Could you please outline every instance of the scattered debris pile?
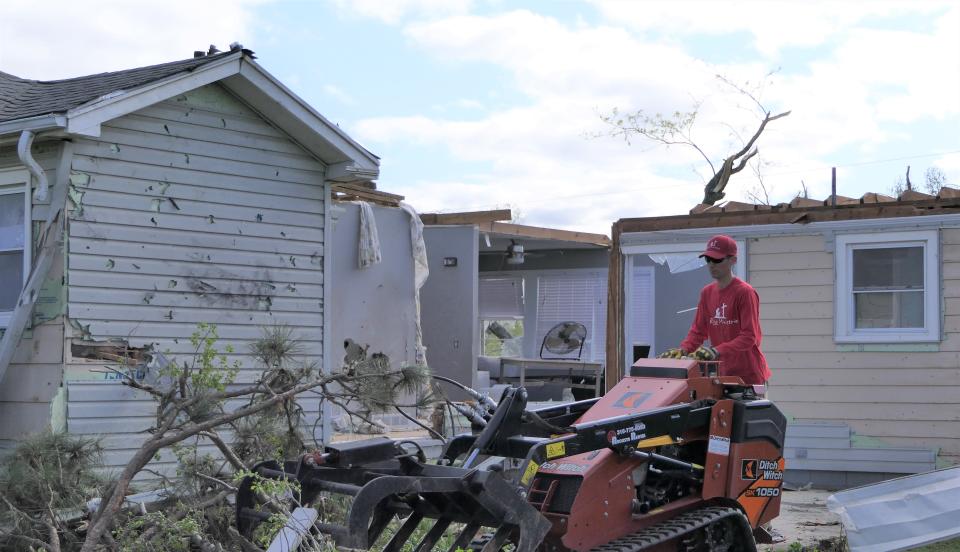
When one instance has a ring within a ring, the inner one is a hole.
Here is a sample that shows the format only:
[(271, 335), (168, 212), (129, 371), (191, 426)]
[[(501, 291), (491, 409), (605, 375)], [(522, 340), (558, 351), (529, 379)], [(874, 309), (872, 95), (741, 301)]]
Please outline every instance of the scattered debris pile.
[[(429, 374), (424, 366), (392, 368), (388, 361), (364, 362), (335, 374), (322, 374), (314, 364), (302, 361), (296, 336), (285, 326), (267, 328), (249, 352), (260, 367), (254, 378), (227, 356), (234, 353), (230, 347), (218, 348), (216, 326), (201, 323), (191, 339), (195, 352), (190, 359), (167, 358), (155, 352), (113, 344), (91, 343), (80, 355), (107, 361), (103, 368), (116, 374), (123, 384), (152, 396), (157, 406), (156, 424), (145, 433), (145, 442), (119, 473), (107, 473), (102, 460), (103, 449), (97, 441), (64, 434), (44, 433), (21, 442), (12, 453), (0, 459), (0, 549), (13, 552), (192, 551), (212, 552), (273, 550), (271, 542), (297, 535), (296, 526), (312, 525), (294, 505), (300, 492), (295, 482), (264, 480), (252, 486), (265, 520), (254, 535), (240, 536), (235, 523), (234, 505), (239, 481), (251, 476), (256, 463), (266, 459), (283, 460), (302, 457), (315, 443), (307, 444), (302, 430), (309, 425), (296, 398), (310, 392), (341, 407), (351, 417), (399, 407), (411, 394), (429, 405)], [(151, 469), (153, 459), (172, 452), (177, 458), (177, 473), (164, 473)], [(344, 508), (325, 501), (322, 509), (313, 509), (313, 520), (331, 517)], [(307, 550), (334, 550), (329, 544), (310, 536)]]

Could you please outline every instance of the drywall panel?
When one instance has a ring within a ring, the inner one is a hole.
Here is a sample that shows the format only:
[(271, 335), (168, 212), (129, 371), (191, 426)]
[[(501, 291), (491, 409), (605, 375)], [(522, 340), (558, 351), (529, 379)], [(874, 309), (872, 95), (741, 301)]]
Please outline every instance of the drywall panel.
[[(434, 226), (425, 228), (424, 232), (431, 272), (421, 292), (421, 308), (424, 340), (428, 362), (433, 372), (473, 386), (475, 382), (477, 357), (479, 352), (478, 313), (477, 309), (479, 233), (475, 227), (457, 226)], [(455, 396), (461, 396), (447, 386), (447, 390)], [(444, 258), (448, 265), (456, 260), (455, 266), (444, 266)]]
[(399, 208), (373, 206), (374, 220), (380, 244), (381, 262), (364, 268), (359, 268), (360, 207), (355, 203), (338, 203), (333, 207), (334, 219), (332, 240), (329, 244), (332, 256), (332, 272), (329, 283), (332, 287), (331, 356), (334, 371), (344, 366), (347, 340), (367, 349), (367, 356), (379, 353), (387, 355), (393, 367), (416, 363), (416, 317), (414, 271), (409, 213)]

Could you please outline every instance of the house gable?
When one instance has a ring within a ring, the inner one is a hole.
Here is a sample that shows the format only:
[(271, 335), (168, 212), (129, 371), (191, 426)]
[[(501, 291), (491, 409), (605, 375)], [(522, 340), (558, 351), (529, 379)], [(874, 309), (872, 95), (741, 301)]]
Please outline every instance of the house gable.
[(213, 83), (220, 82), (253, 109), (286, 133), (322, 162), (331, 168), (327, 178), (338, 181), (369, 181), (377, 178), (379, 159), (357, 143), (253, 61), (252, 53), (238, 48), (229, 53), (202, 57), (149, 67), (51, 82), (30, 81), (0, 72), (0, 90), (9, 94), (0, 103), (0, 135), (23, 132), (57, 131), (68, 134), (98, 137), (103, 123)]
[[(152, 423), (156, 407), (150, 398), (110, 380), (114, 375), (95, 369), (104, 363), (85, 352), (111, 342), (151, 348), (184, 362), (195, 350), (189, 339), (201, 321), (218, 325), (219, 347), (232, 346), (229, 362), (240, 362), (239, 381), (251, 381), (261, 369), (250, 354), (250, 345), (262, 335), (264, 326), (286, 325), (300, 342), (305, 361), (323, 364), (324, 306), (325, 206), (328, 193), (323, 164), (220, 84), (214, 82), (101, 124), (100, 137), (79, 137), (74, 140), (72, 204), (68, 219), (67, 266), (68, 295), (65, 361), (66, 429), (75, 434), (109, 434), (107, 461), (111, 465), (123, 465), (142, 440), (135, 434)], [(301, 400), (308, 424), (315, 420), (320, 407), (317, 399)], [(161, 471), (175, 466), (169, 454), (153, 467)]]

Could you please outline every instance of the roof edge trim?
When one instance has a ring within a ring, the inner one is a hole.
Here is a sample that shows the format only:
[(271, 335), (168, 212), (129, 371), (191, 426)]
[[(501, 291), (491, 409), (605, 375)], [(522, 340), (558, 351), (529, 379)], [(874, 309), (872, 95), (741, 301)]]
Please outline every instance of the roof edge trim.
[(620, 237), (621, 252), (628, 254), (638, 251), (635, 247), (656, 243), (671, 243), (706, 239), (710, 236), (721, 232), (737, 238), (818, 233), (825, 232), (846, 231), (850, 232), (863, 231), (901, 231), (905, 229), (944, 228), (960, 227), (960, 213), (931, 215), (816, 222), (801, 225), (795, 224), (777, 224), (695, 228), (687, 229), (659, 230), (622, 233)]
[(62, 129), (67, 127), (67, 119), (65, 115), (49, 114), (14, 120), (0, 123), (0, 136), (8, 134), (20, 133), (25, 130), (36, 132), (54, 129)]

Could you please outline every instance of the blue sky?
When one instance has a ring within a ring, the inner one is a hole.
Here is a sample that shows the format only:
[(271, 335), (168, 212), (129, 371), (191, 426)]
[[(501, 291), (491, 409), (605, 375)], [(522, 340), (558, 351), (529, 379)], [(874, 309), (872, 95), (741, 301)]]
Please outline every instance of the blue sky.
[[(760, 141), (763, 184), (772, 202), (790, 200), (805, 183), (812, 198), (829, 195), (830, 166), (838, 166), (839, 193), (855, 197), (869, 191), (888, 192), (910, 164), (912, 181), (921, 186), (928, 167), (937, 167), (960, 187), (960, 8), (951, 2), (921, 1), (820, 2), (795, 0), (751, 2), (616, 0), (520, 2), (473, 0), (392, 0), (144, 2), (98, 1), (81, 3), (12, 1), (0, 26), (0, 69), (27, 78), (60, 78), (180, 59), (213, 42), (222, 48), (237, 39), (256, 52), (262, 65), (383, 160), (379, 187), (403, 195), (420, 211), (457, 211), (512, 206), (526, 223), (606, 233), (619, 217), (683, 214), (699, 201), (709, 168), (694, 150), (604, 137), (598, 114), (615, 107), (667, 113), (702, 105), (693, 136), (717, 166), (757, 124), (758, 109), (715, 77), (719, 73), (748, 88), (765, 81), (759, 98), (766, 109), (793, 113), (771, 125)], [(729, 182), (728, 199), (741, 200), (762, 192), (754, 172), (746, 169)]]

